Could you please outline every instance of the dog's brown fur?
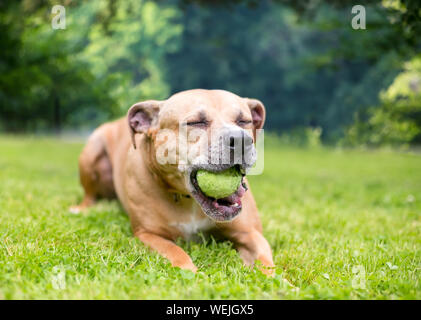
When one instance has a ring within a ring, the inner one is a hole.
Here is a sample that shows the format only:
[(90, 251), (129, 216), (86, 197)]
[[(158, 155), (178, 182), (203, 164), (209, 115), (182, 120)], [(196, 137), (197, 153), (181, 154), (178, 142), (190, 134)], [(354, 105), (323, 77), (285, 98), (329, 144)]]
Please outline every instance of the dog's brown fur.
[[(129, 215), (134, 234), (145, 244), (158, 252), (170, 261), (173, 266), (196, 271), (197, 269), (189, 255), (173, 242), (179, 237), (189, 238), (190, 233), (201, 230), (215, 232), (224, 237), (233, 241), (242, 259), (247, 265), (251, 265), (257, 260), (261, 261), (264, 273), (271, 273), (273, 265), (271, 249), (263, 235), (257, 208), (252, 194), (250, 190), (245, 193), (242, 199), (243, 206), (242, 211), (234, 220), (227, 222), (215, 222), (205, 215), (199, 205), (192, 197), (179, 196), (190, 193), (184, 182), (184, 174), (172, 166), (159, 166), (154, 157), (154, 152), (157, 142), (154, 137), (158, 129), (167, 128), (176, 129), (180, 116), (192, 112), (197, 104), (206, 105), (206, 110), (212, 121), (212, 127), (216, 128), (223, 123), (234, 123), (234, 112), (240, 111), (254, 120), (254, 108), (258, 105), (261, 115), (252, 125), (252, 130), (263, 126), (264, 118), (264, 107), (258, 100), (242, 98), (223, 90), (190, 90), (175, 95), (165, 101), (149, 101), (141, 104), (150, 114), (153, 119), (151, 126), (142, 131), (130, 130), (127, 117), (103, 125), (96, 129), (89, 139), (79, 158), (80, 180), (85, 192), (84, 198), (80, 205), (71, 207), (71, 211), (78, 212), (92, 205), (100, 198), (118, 198)], [(157, 108), (155, 115), (149, 105)], [(131, 134), (132, 132), (135, 145), (132, 144)]]

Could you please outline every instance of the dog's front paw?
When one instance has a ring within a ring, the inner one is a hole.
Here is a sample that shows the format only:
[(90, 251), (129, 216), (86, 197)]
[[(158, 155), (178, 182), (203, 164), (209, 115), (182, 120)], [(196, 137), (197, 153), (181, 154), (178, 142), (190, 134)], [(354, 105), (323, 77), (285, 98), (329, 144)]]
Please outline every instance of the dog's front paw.
[(190, 263), (188, 264), (177, 266), (181, 268), (181, 269), (188, 270), (189, 270), (193, 272), (193, 273), (197, 273), (198, 269), (194, 264)]

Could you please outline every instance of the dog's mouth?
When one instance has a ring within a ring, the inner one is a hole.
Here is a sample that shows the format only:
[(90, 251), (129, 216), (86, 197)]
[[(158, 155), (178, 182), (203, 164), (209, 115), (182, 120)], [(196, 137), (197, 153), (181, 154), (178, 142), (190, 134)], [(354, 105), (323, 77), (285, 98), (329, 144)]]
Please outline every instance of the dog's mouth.
[[(244, 174), (236, 191), (230, 195), (223, 198), (218, 199), (210, 197), (204, 194), (200, 188), (196, 178), (199, 168), (194, 168), (190, 174), (190, 180), (192, 187), (192, 195), (199, 204), (206, 215), (216, 221), (229, 221), (235, 218), (242, 210), (242, 197), (247, 190), (247, 187), (244, 180)], [(206, 168), (207, 171), (218, 172), (228, 169), (230, 167), (218, 167), (216, 168)], [(242, 170), (239, 167), (238, 170)]]

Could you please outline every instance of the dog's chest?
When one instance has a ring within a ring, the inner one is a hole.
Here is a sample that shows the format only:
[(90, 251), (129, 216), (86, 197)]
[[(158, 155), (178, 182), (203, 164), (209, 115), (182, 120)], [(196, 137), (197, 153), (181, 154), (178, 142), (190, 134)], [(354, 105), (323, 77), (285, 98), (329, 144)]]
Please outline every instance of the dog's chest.
[(170, 225), (178, 229), (178, 231), (182, 234), (184, 239), (189, 240), (193, 240), (194, 236), (199, 232), (203, 232), (211, 229), (215, 227), (215, 223), (211, 219), (207, 217), (203, 217), (203, 215), (199, 215), (194, 212), (188, 220), (181, 222), (173, 223)]

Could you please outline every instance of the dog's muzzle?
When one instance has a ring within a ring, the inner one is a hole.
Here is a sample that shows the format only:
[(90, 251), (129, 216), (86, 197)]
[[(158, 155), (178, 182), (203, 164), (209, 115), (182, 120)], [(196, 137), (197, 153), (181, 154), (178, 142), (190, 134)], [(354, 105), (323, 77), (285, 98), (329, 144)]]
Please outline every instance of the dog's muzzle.
[[(225, 130), (215, 139), (213, 139), (209, 149), (208, 161), (204, 163), (195, 164), (190, 167), (187, 173), (188, 184), (192, 195), (199, 204), (206, 215), (216, 221), (230, 221), (240, 214), (242, 207), (242, 198), (247, 189), (244, 178), (249, 169), (253, 166), (256, 160), (256, 152), (252, 138), (244, 129), (235, 129), (233, 130)], [(214, 172), (220, 172), (228, 169), (234, 166), (243, 174), (243, 178), (237, 190), (232, 194), (227, 197), (217, 199), (207, 196), (201, 191), (196, 179), (197, 170), (204, 170)]]

